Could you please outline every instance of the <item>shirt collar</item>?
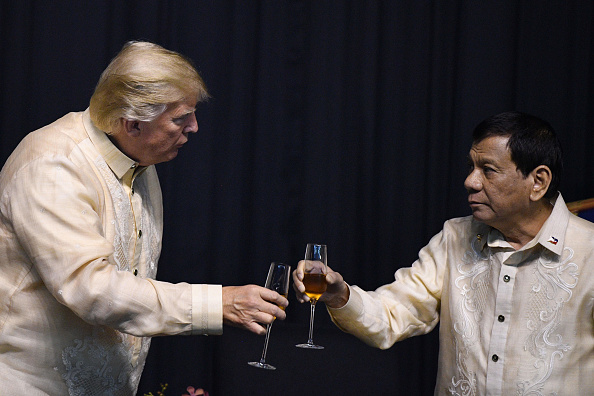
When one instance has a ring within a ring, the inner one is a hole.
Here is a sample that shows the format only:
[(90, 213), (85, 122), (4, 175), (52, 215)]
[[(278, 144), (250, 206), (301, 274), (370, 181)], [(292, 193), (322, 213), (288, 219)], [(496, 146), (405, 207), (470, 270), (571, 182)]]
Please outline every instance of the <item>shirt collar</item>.
[[(527, 250), (538, 244), (558, 255), (562, 253), (565, 241), (565, 234), (567, 227), (570, 213), (560, 193), (558, 193), (557, 198), (552, 202), (554, 206), (551, 213), (534, 239), (519, 250)], [(504, 237), (497, 229), (491, 228), (488, 234), (487, 243), (490, 247), (499, 248), (512, 248), (510, 244), (506, 241)]]
[(541, 244), (542, 246), (558, 255), (562, 253), (564, 247), (566, 231), (570, 216), (570, 212), (567, 208), (566, 203), (559, 192), (554, 204), (553, 211), (549, 217), (545, 222), (539, 233), (535, 238), (537, 243)]
[(83, 122), (86, 130), (92, 142), (102, 157), (115, 175), (120, 179), (131, 169), (140, 168), (137, 162), (136, 162), (127, 156), (114, 145), (105, 132), (97, 128), (91, 121), (88, 107), (83, 114)]

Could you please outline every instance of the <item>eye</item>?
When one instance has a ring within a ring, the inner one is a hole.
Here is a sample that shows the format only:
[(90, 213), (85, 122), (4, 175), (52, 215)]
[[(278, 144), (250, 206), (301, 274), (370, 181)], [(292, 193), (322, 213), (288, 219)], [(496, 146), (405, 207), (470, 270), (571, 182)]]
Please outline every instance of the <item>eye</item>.
[(180, 125), (182, 125), (185, 121), (187, 117), (188, 116), (181, 116), (183, 117), (178, 117), (173, 119), (173, 123), (179, 126)]
[(489, 174), (494, 172), (496, 171), (492, 168), (488, 166), (484, 166), (486, 167), (483, 167), (483, 171), (485, 174)]

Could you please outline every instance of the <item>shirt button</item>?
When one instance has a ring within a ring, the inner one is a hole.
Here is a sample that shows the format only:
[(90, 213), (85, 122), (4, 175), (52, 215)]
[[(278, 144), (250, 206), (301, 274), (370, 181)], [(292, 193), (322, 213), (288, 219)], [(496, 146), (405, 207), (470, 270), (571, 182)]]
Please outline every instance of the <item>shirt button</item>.
[(505, 275), (503, 278), (504, 282), (509, 282), (511, 278), (510, 277), (509, 275)]
[(498, 355), (494, 354), (492, 357), (492, 361), (495, 362), (497, 362), (499, 359)]
[(133, 196), (135, 192), (134, 188), (131, 188), (131, 193)]
[(138, 233), (138, 238), (141, 238), (142, 236), (142, 230), (139, 230)]
[(133, 271), (134, 276), (137, 276), (138, 274), (138, 270), (136, 267)]
[(500, 322), (504, 322), (505, 318), (503, 315), (499, 315), (498, 317), (498, 321)]

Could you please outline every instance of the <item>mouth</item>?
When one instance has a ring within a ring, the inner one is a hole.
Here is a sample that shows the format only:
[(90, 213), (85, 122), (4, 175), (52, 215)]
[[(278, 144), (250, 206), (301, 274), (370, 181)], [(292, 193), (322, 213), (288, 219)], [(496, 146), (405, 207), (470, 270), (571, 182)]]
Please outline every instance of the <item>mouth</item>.
[(483, 203), (475, 201), (468, 201), (470, 207), (473, 209), (477, 208), (484, 205)]

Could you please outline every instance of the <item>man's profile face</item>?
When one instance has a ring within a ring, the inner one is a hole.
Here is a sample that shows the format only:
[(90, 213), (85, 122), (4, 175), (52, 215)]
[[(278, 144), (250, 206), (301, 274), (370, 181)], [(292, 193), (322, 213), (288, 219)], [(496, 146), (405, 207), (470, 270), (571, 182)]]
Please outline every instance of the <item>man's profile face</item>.
[(179, 149), (187, 142), (189, 133), (194, 133), (198, 131), (198, 126), (195, 114), (196, 100), (186, 100), (186, 101), (169, 105), (164, 113), (154, 120), (149, 122), (138, 121), (139, 139), (136, 139), (134, 158), (143, 166), (151, 165), (163, 162), (169, 161), (176, 157)]
[(530, 193), (533, 186), (533, 181), (530, 175), (525, 178), (511, 159), (511, 153), (507, 145), (508, 137), (498, 136), (491, 136), (472, 146), (469, 155), (469, 174), (465, 180), (464, 185), (468, 192), (468, 199), (474, 218), (501, 231), (506, 230), (521, 221), (530, 202)]

